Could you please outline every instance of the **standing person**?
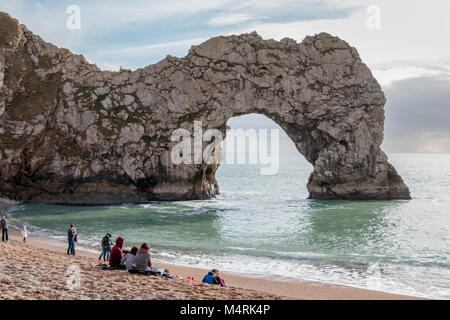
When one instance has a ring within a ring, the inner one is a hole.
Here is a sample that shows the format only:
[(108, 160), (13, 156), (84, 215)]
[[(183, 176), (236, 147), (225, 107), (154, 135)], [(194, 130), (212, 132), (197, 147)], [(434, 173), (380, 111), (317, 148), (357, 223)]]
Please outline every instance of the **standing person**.
[(149, 267), (150, 268), (152, 267), (151, 258), (151, 256), (149, 252), (149, 244), (145, 243), (141, 245), (141, 249), (138, 252), (136, 256), (135, 263), (135, 269), (138, 271), (147, 271)]
[(28, 235), (28, 231), (26, 225), (24, 225), (21, 231), (22, 236), (23, 238), (23, 242), (26, 243)]
[(5, 216), (3, 215), (1, 220), (0, 223), (2, 231), (2, 240), (4, 243), (4, 241), (8, 242), (8, 223)]
[(112, 235), (110, 233), (106, 233), (106, 234), (102, 239), (101, 244), (102, 248), (102, 252), (99, 257), (98, 260), (102, 260), (101, 259), (103, 255), (103, 261), (109, 261), (112, 242), (111, 239)]
[(67, 255), (75, 255), (75, 243), (76, 229), (75, 229), (73, 224), (71, 224), (70, 227), (67, 232), (68, 238), (68, 244)]
[(77, 231), (75, 227), (75, 225), (72, 229), (73, 231), (74, 237), (73, 235), (74, 242), (75, 244), (78, 240), (78, 236)]
[(109, 262), (110, 267), (115, 267), (119, 268), (121, 265), (121, 260), (123, 257), (123, 245), (126, 239), (120, 236), (116, 239), (116, 243), (115, 245), (111, 250)]

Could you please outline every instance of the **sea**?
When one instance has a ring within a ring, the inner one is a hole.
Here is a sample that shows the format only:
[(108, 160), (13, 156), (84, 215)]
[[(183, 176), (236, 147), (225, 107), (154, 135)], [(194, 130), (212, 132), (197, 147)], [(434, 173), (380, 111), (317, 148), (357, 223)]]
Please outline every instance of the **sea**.
[(284, 281), (313, 281), (437, 299), (450, 299), (450, 154), (441, 153), (413, 154), (391, 153), (387, 156), (411, 190), (412, 200), (372, 201), (328, 201), (308, 199), (306, 185), (312, 167), (300, 153), (281, 152), (278, 174), (272, 175), (260, 175), (260, 165), (242, 164), (223, 164), (215, 174), (220, 186), (220, 195), (210, 200), (178, 202), (157, 202), (94, 207), (26, 204), (10, 207), (7, 212), (11, 223), (19, 227), (26, 224), (31, 231), (31, 236), (51, 237), (57, 241), (64, 241), (69, 224), (77, 225), (79, 246), (100, 254), (100, 240), (106, 232), (112, 233), (113, 237), (122, 236), (126, 239), (125, 246), (129, 247), (146, 242), (150, 243), (153, 259), (175, 264), (229, 272)]

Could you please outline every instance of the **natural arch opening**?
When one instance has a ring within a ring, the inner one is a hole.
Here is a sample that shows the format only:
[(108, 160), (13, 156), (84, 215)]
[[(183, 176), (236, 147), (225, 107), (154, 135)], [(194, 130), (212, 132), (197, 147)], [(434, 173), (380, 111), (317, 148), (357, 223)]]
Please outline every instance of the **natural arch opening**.
[[(288, 198), (307, 198), (309, 194), (306, 186), (313, 167), (297, 149), (294, 143), (282, 128), (271, 119), (261, 114), (249, 114), (230, 118), (227, 122), (228, 133), (222, 145), (223, 155), (222, 163), (215, 174), (221, 193), (233, 197), (243, 197), (264, 198), (269, 196), (274, 192)], [(275, 137), (276, 141), (271, 140), (271, 130), (276, 130), (279, 134)], [(263, 168), (271, 169), (261, 173)], [(231, 144), (230, 139), (234, 140)], [(243, 151), (241, 144), (244, 146)]]

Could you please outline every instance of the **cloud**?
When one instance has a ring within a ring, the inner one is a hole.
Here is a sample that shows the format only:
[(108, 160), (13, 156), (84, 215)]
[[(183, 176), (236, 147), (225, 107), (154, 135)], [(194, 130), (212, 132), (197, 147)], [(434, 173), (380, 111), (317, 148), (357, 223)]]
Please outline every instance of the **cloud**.
[(134, 55), (145, 55), (155, 49), (161, 49), (161, 48), (165, 49), (177, 47), (183, 47), (187, 45), (193, 45), (198, 44), (207, 40), (209, 38), (197, 38), (185, 40), (154, 44), (141, 46), (131, 47), (109, 50), (98, 51), (98, 54), (104, 55), (117, 54), (124, 54), (133, 56)]
[(51, 42), (61, 47), (68, 48), (72, 50), (77, 50), (82, 45), (86, 30), (69, 30), (66, 26), (67, 19), (69, 16), (66, 12), (68, 5), (63, 6), (61, 2), (56, 2), (50, 6), (44, 2), (19, 0), (12, 1), (0, 1), (0, 10), (6, 12), (14, 18), (19, 20), (19, 23), (26, 25), (32, 32), (41, 36), (46, 41)]
[(233, 25), (252, 20), (256, 18), (251, 16), (242, 14), (231, 14), (233, 15), (221, 16), (217, 16), (212, 18), (207, 21), (207, 24), (214, 26), (224, 26)]
[(127, 68), (107, 61), (101, 61), (97, 63), (95, 63), (95, 60), (88, 56), (85, 56), (86, 60), (90, 63), (96, 64), (99, 68), (105, 71), (120, 71), (120, 68)]
[(134, 69), (146, 66), (161, 60), (168, 55), (180, 57), (185, 56), (192, 45), (197, 45), (207, 40), (209, 38), (195, 38), (186, 40), (176, 41), (139, 46), (105, 50), (98, 51), (89, 53), (85, 55), (87, 60), (91, 63), (96, 63), (101, 68), (105, 70), (118, 70), (122, 66), (123, 68)]
[(75, 2), (70, 0), (46, 0), (34, 1), (16, 0), (0, 2), (0, 10), (8, 12), (35, 33), (41, 35), (43, 39), (86, 56), (89, 61), (109, 70), (116, 70), (118, 66), (134, 69), (158, 62), (168, 54), (180, 57), (186, 55), (190, 47), (218, 34), (232, 34), (230, 27), (240, 26), (244, 27), (256, 21), (283, 21), (315, 19), (317, 17), (335, 18), (347, 15), (347, 9), (334, 10), (329, 0), (305, 0), (301, 1), (281, 0), (276, 2), (265, 0), (216, 0), (212, 1), (194, 0), (179, 1), (175, 0), (157, 1), (129, 0), (125, 2), (117, 0), (105, 1), (94, 1), (80, 0), (75, 3), (81, 8), (81, 31), (67, 30), (66, 24), (68, 16), (67, 7)]
[[(316, 16), (334, 18), (348, 15), (348, 9), (333, 10), (332, 6), (326, 0), (320, 1), (298, 1), (284, 0), (276, 2), (270, 1), (253, 1), (212, 1), (206, 6), (199, 6), (197, 1), (188, 2), (178, 6), (172, 6), (171, 2), (162, 10), (159, 5), (153, 6), (134, 1), (137, 5), (125, 7), (121, 4), (115, 5), (99, 16), (95, 15), (98, 27), (94, 28), (91, 23), (86, 21), (87, 12), (98, 11), (95, 7), (101, 5), (97, 2), (92, 2), (91, 7), (82, 6), (84, 23), (89, 30), (94, 29), (101, 30), (101, 39), (92, 33), (86, 41), (87, 49), (82, 52), (89, 57), (90, 61), (99, 64), (110, 64), (119, 65), (133, 69), (155, 63), (164, 58), (168, 54), (179, 57), (185, 56), (192, 45), (198, 44), (213, 36), (245, 32), (244, 28), (252, 23), (264, 21), (287, 21), (298, 19), (303, 20), (314, 19)], [(137, 10), (141, 13), (132, 16), (134, 20), (129, 22), (128, 14)], [(103, 24), (110, 19), (114, 19), (114, 24)], [(116, 19), (115, 11), (124, 12)], [(146, 31), (144, 33), (135, 31), (139, 28)], [(183, 6), (189, 6), (189, 10), (183, 10)], [(108, 41), (109, 35), (114, 33), (113, 37)], [(241, 30), (230, 29), (240, 26)], [(150, 15), (142, 15), (148, 11)]]
[[(432, 4), (421, 1), (389, 1), (371, 0), (353, 1), (346, 0), (342, 1), (328, 1), (330, 6), (335, 3), (336, 8), (352, 8), (349, 16), (326, 18), (306, 19), (299, 21), (266, 22), (262, 23), (257, 22), (235, 32), (236, 33), (247, 32), (255, 30), (265, 38), (271, 38), (279, 40), (287, 36), (297, 40), (301, 41), (308, 35), (326, 32), (345, 40), (352, 46), (356, 47), (363, 61), (371, 66), (378, 65), (391, 61), (409, 60), (414, 61), (425, 61), (448, 55), (450, 51), (450, 41), (443, 40), (443, 35), (450, 34), (450, 20), (447, 16), (450, 12), (450, 1), (444, 0), (435, 0)], [(388, 83), (396, 79), (409, 78), (415, 71), (398, 65), (393, 72), (377, 72), (383, 83)], [(367, 28), (367, 21), (370, 16), (366, 9), (371, 5), (378, 5), (380, 9), (381, 29), (374, 30)], [(359, 7), (351, 7), (356, 4)]]
[[(371, 65), (393, 60), (407, 59), (412, 60), (432, 59), (450, 52), (450, 41), (443, 40), (442, 35), (450, 33), (450, 21), (447, 16), (450, 11), (450, 2), (446, 0), (436, 0), (431, 4), (421, 1), (361, 0), (305, 0), (301, 1), (285, 0), (274, 1), (270, 0), (216, 0), (212, 1), (194, 0), (179, 1), (175, 0), (157, 1), (129, 0), (125, 2), (117, 0), (97, 1), (80, 0), (75, 3), (81, 7), (82, 21), (82, 31), (71, 31), (66, 28), (67, 7), (74, 2), (70, 0), (48, 0), (34, 1), (16, 0), (0, 2), (0, 10), (6, 11), (28, 26), (32, 31), (43, 36), (46, 40), (80, 53), (95, 56), (94, 52), (127, 47), (132, 48), (164, 43), (170, 43), (198, 38), (204, 38), (219, 34), (242, 33), (255, 30), (265, 38), (281, 39), (287, 36), (301, 41), (307, 35), (325, 31), (344, 39), (357, 48), (365, 62)], [(366, 25), (368, 17), (367, 8), (371, 5), (378, 5), (381, 10), (381, 30), (369, 30)], [(398, 71), (389, 79), (389, 74), (384, 72), (382, 76), (387, 81), (401, 77), (408, 77), (411, 73), (407, 70), (402, 72)], [(136, 64), (137, 60), (131, 64), (121, 60), (121, 65)]]
[(384, 88), (387, 99), (386, 109), (385, 134), (385, 140), (382, 148), (389, 152), (450, 152), (450, 78), (445, 73), (438, 76), (425, 76), (395, 81)]
[(425, 77), (434, 77), (432, 76), (446, 77), (450, 78), (450, 56), (431, 60), (400, 60), (370, 65), (369, 66), (372, 70), (373, 74), (382, 85), (390, 85), (393, 81), (410, 78)]

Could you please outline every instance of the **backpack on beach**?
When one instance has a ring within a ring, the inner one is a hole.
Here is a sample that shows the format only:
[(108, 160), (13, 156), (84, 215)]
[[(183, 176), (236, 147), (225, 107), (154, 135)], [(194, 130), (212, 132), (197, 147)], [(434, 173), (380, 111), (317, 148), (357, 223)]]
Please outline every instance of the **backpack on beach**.
[[(111, 249), (111, 240), (106, 236), (105, 235), (102, 239), (102, 248), (106, 248)], [(127, 253), (125, 250), (123, 252), (124, 254)]]
[(102, 238), (101, 245), (103, 248), (107, 248), (109, 245), (109, 240), (107, 236), (105, 236)]

